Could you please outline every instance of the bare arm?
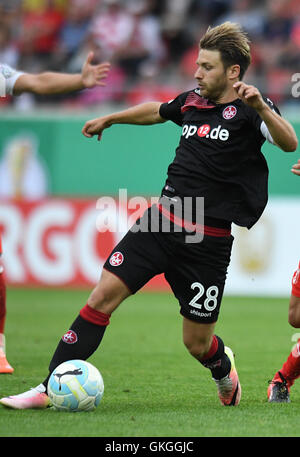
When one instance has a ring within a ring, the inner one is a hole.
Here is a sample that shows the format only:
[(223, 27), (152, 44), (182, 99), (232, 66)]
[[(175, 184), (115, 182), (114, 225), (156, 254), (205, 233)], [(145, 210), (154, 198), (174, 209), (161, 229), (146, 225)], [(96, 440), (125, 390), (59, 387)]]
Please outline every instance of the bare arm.
[(297, 137), (295, 132), (291, 124), (275, 112), (264, 102), (264, 107), (257, 111), (267, 126), (270, 133), (274, 141), (283, 151), (288, 152), (293, 152), (297, 149), (298, 143)]
[(89, 138), (93, 137), (94, 135), (98, 135), (98, 140), (100, 140), (103, 130), (110, 127), (114, 124), (124, 124), (147, 125), (151, 125), (167, 121), (161, 117), (159, 113), (161, 102), (148, 102), (132, 107), (120, 112), (115, 113), (99, 118), (94, 119), (86, 122), (82, 130), (83, 135)]
[(293, 152), (297, 149), (298, 143), (296, 134), (291, 124), (276, 113), (265, 103), (260, 93), (256, 87), (248, 85), (240, 81), (233, 85), (238, 95), (242, 100), (242, 101), (256, 110), (261, 118), (265, 123), (275, 143), (285, 152)]
[(98, 85), (103, 86), (106, 84), (102, 81), (107, 77), (110, 65), (109, 63), (104, 63), (96, 65), (92, 65), (93, 53), (91, 52), (88, 56), (80, 74), (71, 74), (52, 72), (45, 72), (37, 74), (23, 73), (17, 80), (14, 86), (14, 94), (16, 95), (25, 92), (29, 92), (43, 95), (47, 95), (65, 93), (80, 90), (84, 88), (89, 88)]
[(70, 91), (74, 91), (82, 89), (83, 87), (80, 74), (76, 74), (72, 75), (59, 73), (59, 74), (52, 72), (44, 72), (39, 74), (29, 74), (27, 73), (20, 76), (16, 82), (14, 88), (14, 95), (18, 95), (22, 93), (27, 92), (33, 93), (41, 95), (49, 95), (53, 94), (66, 93)]

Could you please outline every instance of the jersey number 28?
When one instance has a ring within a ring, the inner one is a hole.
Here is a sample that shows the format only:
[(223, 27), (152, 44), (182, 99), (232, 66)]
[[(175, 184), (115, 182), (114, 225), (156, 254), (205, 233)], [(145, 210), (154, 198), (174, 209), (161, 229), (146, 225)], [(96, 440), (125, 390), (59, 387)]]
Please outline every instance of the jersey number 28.
[(205, 293), (205, 289), (204, 287), (201, 283), (197, 282), (194, 282), (191, 286), (192, 290), (198, 289), (198, 292), (189, 303), (190, 306), (200, 309), (202, 309), (202, 305), (205, 309), (210, 312), (214, 310), (217, 306), (217, 299), (219, 292), (219, 290), (217, 286), (211, 286), (207, 289), (206, 293), (206, 297), (203, 304), (197, 302)]

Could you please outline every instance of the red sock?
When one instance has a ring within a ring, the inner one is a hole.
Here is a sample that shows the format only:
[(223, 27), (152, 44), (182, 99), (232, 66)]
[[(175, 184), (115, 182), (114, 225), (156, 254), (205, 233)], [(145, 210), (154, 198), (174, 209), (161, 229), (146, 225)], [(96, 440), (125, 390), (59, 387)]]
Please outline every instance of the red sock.
[(3, 272), (1, 273), (0, 274), (0, 333), (4, 334), (4, 330), (6, 314), (6, 287), (5, 280)]
[(230, 371), (231, 363), (228, 357), (224, 351), (224, 344), (221, 338), (216, 335), (213, 335), (212, 343), (208, 352), (200, 361), (200, 363), (211, 370), (212, 375), (214, 379), (220, 379), (226, 376)]
[(211, 344), (210, 348), (208, 352), (201, 360), (201, 362), (205, 362), (210, 359), (213, 358), (217, 351), (219, 346), (218, 337), (215, 335), (213, 335), (212, 343)]
[(97, 325), (100, 326), (105, 326), (109, 325), (110, 321), (110, 315), (103, 313), (92, 308), (87, 304), (81, 309), (80, 314), (80, 316), (87, 321)]
[(289, 387), (293, 385), (295, 380), (299, 377), (300, 377), (300, 339), (298, 339), (297, 343), (294, 348), (289, 355), (286, 361), (283, 365), (280, 371), (284, 377), (287, 381)]

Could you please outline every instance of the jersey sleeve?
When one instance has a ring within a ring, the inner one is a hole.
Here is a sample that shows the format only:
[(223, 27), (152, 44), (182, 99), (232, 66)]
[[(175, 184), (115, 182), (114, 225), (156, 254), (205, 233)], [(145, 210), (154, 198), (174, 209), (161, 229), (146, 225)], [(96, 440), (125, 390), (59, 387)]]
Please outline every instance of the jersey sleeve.
[(13, 95), (13, 92), (14, 86), (18, 78), (24, 73), (20, 71), (18, 71), (12, 68), (8, 65), (0, 63), (0, 76), (4, 77), (5, 83), (5, 93), (8, 95)]
[(161, 117), (167, 120), (171, 120), (178, 125), (182, 127), (183, 117), (181, 110), (182, 106), (184, 106), (185, 101), (189, 92), (186, 92), (179, 95), (174, 99), (166, 103), (161, 104), (159, 113)]
[[(253, 110), (253, 113), (251, 121), (256, 129), (265, 140), (272, 144), (276, 144), (275, 143), (269, 131), (267, 126), (255, 110)], [(277, 106), (268, 98), (263, 97), (264, 100), (267, 105), (275, 112), (281, 116), (281, 114)]]

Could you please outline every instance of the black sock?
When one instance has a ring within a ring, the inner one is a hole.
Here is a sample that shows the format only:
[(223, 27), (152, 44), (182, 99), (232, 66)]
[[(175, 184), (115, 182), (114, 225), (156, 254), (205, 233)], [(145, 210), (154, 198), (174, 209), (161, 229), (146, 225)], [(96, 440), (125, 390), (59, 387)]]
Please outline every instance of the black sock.
[(58, 365), (66, 361), (76, 359), (85, 360), (91, 356), (96, 350), (100, 344), (104, 334), (107, 325), (99, 325), (86, 320), (80, 314), (73, 323), (68, 331), (64, 334), (57, 347), (50, 363), (49, 368), (49, 374), (43, 382), (43, 385), (47, 388), (48, 381), (51, 375), (51, 374)]
[(200, 360), (200, 363), (211, 370), (212, 376), (215, 379), (221, 379), (229, 374), (231, 368), (231, 364), (230, 360), (224, 351), (224, 344), (221, 338), (215, 335), (214, 334), (214, 338), (212, 346), (212, 355), (204, 358), (204, 359)]

